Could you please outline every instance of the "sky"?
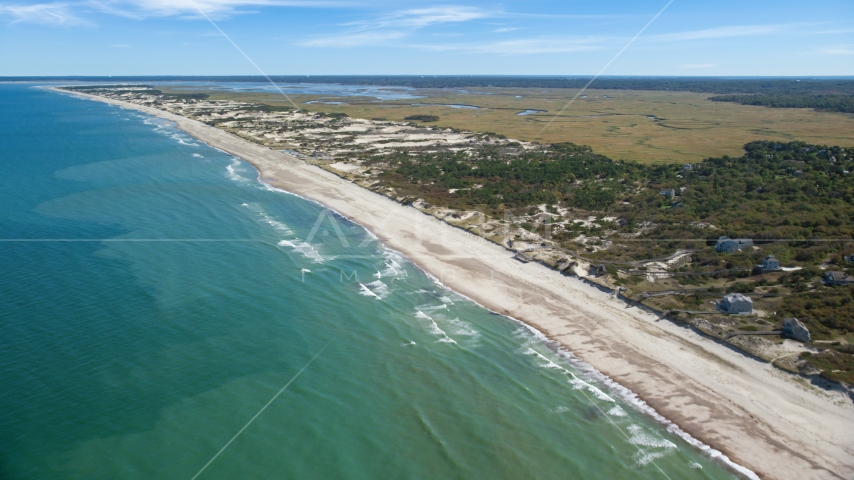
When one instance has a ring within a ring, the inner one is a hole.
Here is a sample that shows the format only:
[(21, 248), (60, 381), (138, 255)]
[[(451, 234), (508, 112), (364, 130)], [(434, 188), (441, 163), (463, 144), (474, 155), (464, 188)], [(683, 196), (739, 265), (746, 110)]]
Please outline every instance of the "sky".
[(0, 2), (0, 76), (53, 75), (259, 75), (427, 75), (579, 75), (728, 76), (854, 76), (854, 0), (737, 0), (583, 0), (473, 1), (225, 0), (63, 0), (40, 2)]

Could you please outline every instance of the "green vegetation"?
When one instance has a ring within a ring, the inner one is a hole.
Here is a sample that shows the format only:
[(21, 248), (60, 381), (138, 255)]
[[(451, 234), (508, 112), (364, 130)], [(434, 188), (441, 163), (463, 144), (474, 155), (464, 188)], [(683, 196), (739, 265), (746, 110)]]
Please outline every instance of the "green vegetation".
[(404, 118), (404, 120), (416, 121), (427, 122), (435, 122), (439, 120), (440, 116), (430, 115), (411, 115)]
[(783, 298), (782, 311), (778, 311), (778, 316), (798, 318), (807, 325), (814, 338), (823, 339), (832, 339), (837, 332), (845, 332), (854, 333), (854, 290), (850, 287), (825, 287), (820, 284), (818, 277), (807, 279), (812, 281), (812, 287), (809, 291), (795, 292)]
[[(383, 157), (368, 157), (367, 162), (386, 162), (395, 167), (384, 172), (382, 179), (405, 195), (423, 197), (428, 203), (464, 209), (477, 209), (501, 218), (506, 208), (518, 213), (540, 204), (567, 209), (576, 218), (590, 215), (616, 217), (601, 228), (573, 226), (555, 234), (555, 238), (569, 246), (577, 235), (601, 235), (605, 229), (611, 231), (614, 238), (637, 235), (601, 253), (605, 260), (652, 258), (683, 249), (695, 249), (722, 235), (751, 238), (763, 246), (764, 254), (773, 253), (784, 263), (813, 263), (848, 246), (829, 240), (854, 239), (854, 177), (846, 172), (854, 169), (854, 159), (841, 148), (792, 143), (754, 142), (746, 145), (743, 157), (711, 158), (687, 168), (680, 165), (647, 165), (614, 161), (592, 152), (589, 147), (566, 144), (510, 155), (487, 148), (475, 153), (414, 154), (401, 152)], [(752, 268), (761, 258), (751, 252), (698, 259), (711, 269)], [(675, 195), (666, 198), (661, 189), (675, 189)]]
[(732, 102), (747, 105), (765, 106), (776, 108), (812, 108), (817, 110), (850, 113), (854, 113), (854, 95), (825, 95), (803, 94), (776, 94), (772, 95), (755, 94), (751, 95), (725, 95), (712, 97), (708, 100), (723, 102)]
[(801, 358), (822, 371), (822, 376), (833, 381), (841, 381), (850, 385), (854, 385), (854, 355), (839, 352), (832, 349), (829, 349), (817, 354), (811, 354), (808, 352), (801, 354)]
[(162, 95), (164, 100), (206, 100), (211, 96), (206, 93), (165, 93), (158, 89), (150, 85), (143, 85), (123, 84), (121, 85), (101, 85), (81, 86), (67, 87), (68, 90), (77, 91), (84, 93), (95, 93), (108, 91), (110, 93), (119, 95), (127, 93), (137, 94), (142, 93), (154, 95)]

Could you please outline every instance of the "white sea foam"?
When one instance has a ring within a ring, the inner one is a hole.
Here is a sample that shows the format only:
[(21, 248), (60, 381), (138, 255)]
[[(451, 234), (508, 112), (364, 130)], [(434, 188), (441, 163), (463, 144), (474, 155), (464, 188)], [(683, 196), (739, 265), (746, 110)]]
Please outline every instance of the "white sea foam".
[(322, 256), (312, 245), (297, 239), (291, 240), (282, 240), (277, 243), (278, 246), (290, 248), (299, 253), (304, 257), (317, 263), (322, 263), (328, 259)]
[(634, 456), (637, 466), (644, 466), (652, 462), (657, 459), (665, 456), (668, 452), (663, 452), (659, 451), (653, 452), (648, 452), (642, 449), (639, 449)]
[(302, 268), (301, 271), (301, 273), (311, 273), (311, 270), (304, 268)]
[(386, 298), (390, 293), (388, 286), (381, 281), (377, 280), (367, 284), (378, 297), (382, 299)]
[(169, 137), (177, 141), (182, 145), (198, 147), (200, 145), (192, 141), (188, 136), (177, 133), (169, 135)]
[(245, 167), (244, 169), (240, 160), (236, 158), (232, 158), (232, 161), (230, 165), (226, 166), (226, 176), (231, 180), (241, 182), (247, 182), (248, 179), (238, 174), (238, 172), (246, 172)]
[(539, 359), (546, 363), (539, 366), (545, 368), (558, 369), (570, 377), (568, 381), (576, 389), (585, 389), (601, 400), (609, 402), (615, 402), (615, 400), (593, 385), (583, 380), (567, 369), (555, 363), (543, 355), (530, 348), (528, 350), (528, 354), (534, 355)]
[(383, 247), (382, 254), (385, 259), (384, 264), (386, 268), (378, 273), (380, 276), (399, 278), (407, 275), (406, 271), (399, 262), (405, 261), (401, 255), (394, 251)]
[(204, 158), (201, 154), (195, 153), (193, 153), (192, 156), (196, 158)]
[(424, 304), (426, 305), (421, 305), (416, 307), (417, 310), (426, 311), (444, 310), (447, 309), (447, 305), (434, 305)]
[(430, 323), (428, 329), (432, 334), (437, 335), (441, 337), (437, 342), (444, 343), (451, 343), (456, 344), (457, 342), (448, 336), (446, 332), (440, 328), (434, 319), (419, 310), (416, 313), (416, 318), (428, 320)]
[(457, 318), (455, 318), (448, 321), (453, 325), (452, 333), (459, 335), (477, 338), (482, 334), (473, 328), (470, 323), (464, 321)]
[(256, 214), (261, 221), (272, 227), (276, 234), (284, 236), (293, 236), (294, 234), (292, 230), (284, 223), (267, 214), (261, 206), (255, 203), (251, 204), (244, 203), (240, 204)]
[(359, 283), (361, 291), (360, 292), (361, 295), (374, 297), (376, 299), (381, 301), (381, 297), (369, 289), (368, 287), (361, 283)]
[(616, 405), (614, 407), (607, 411), (607, 414), (616, 417), (625, 417), (628, 415), (627, 414), (620, 406)]
[(668, 450), (673, 450), (677, 448), (675, 444), (665, 439), (660, 438), (650, 434), (642, 427), (635, 424), (627, 426), (627, 429), (631, 435), (630, 438), (630, 442), (635, 445), (651, 448), (662, 448)]

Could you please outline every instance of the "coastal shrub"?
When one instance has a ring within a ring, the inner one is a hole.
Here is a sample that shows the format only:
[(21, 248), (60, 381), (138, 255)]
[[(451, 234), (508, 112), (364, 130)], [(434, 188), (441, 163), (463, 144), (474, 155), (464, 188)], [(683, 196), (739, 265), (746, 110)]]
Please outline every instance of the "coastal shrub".
[(427, 122), (434, 122), (438, 121), (440, 117), (433, 115), (412, 115), (404, 118), (404, 120), (414, 121)]

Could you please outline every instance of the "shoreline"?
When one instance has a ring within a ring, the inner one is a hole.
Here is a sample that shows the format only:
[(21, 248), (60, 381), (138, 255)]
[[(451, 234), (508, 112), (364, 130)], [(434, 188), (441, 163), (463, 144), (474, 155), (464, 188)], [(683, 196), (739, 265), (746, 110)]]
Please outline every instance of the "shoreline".
[(366, 228), (388, 247), (400, 252), (441, 285), (471, 299), (483, 307), (530, 327), (570, 356), (595, 369), (607, 381), (633, 395), (663, 421), (731, 459), (720, 461), (737, 471), (740, 464), (766, 478), (850, 478), (854, 471), (854, 410), (850, 401), (811, 386), (799, 377), (776, 370), (678, 326), (616, 300), (577, 279), (566, 277), (541, 265), (519, 263), (504, 248), (372, 192), (286, 154), (247, 141), (200, 122), (149, 107), (51, 88), (59, 92), (115, 105), (173, 121), (181, 129), (206, 144), (249, 162), (259, 171), (259, 181), (318, 203)]

